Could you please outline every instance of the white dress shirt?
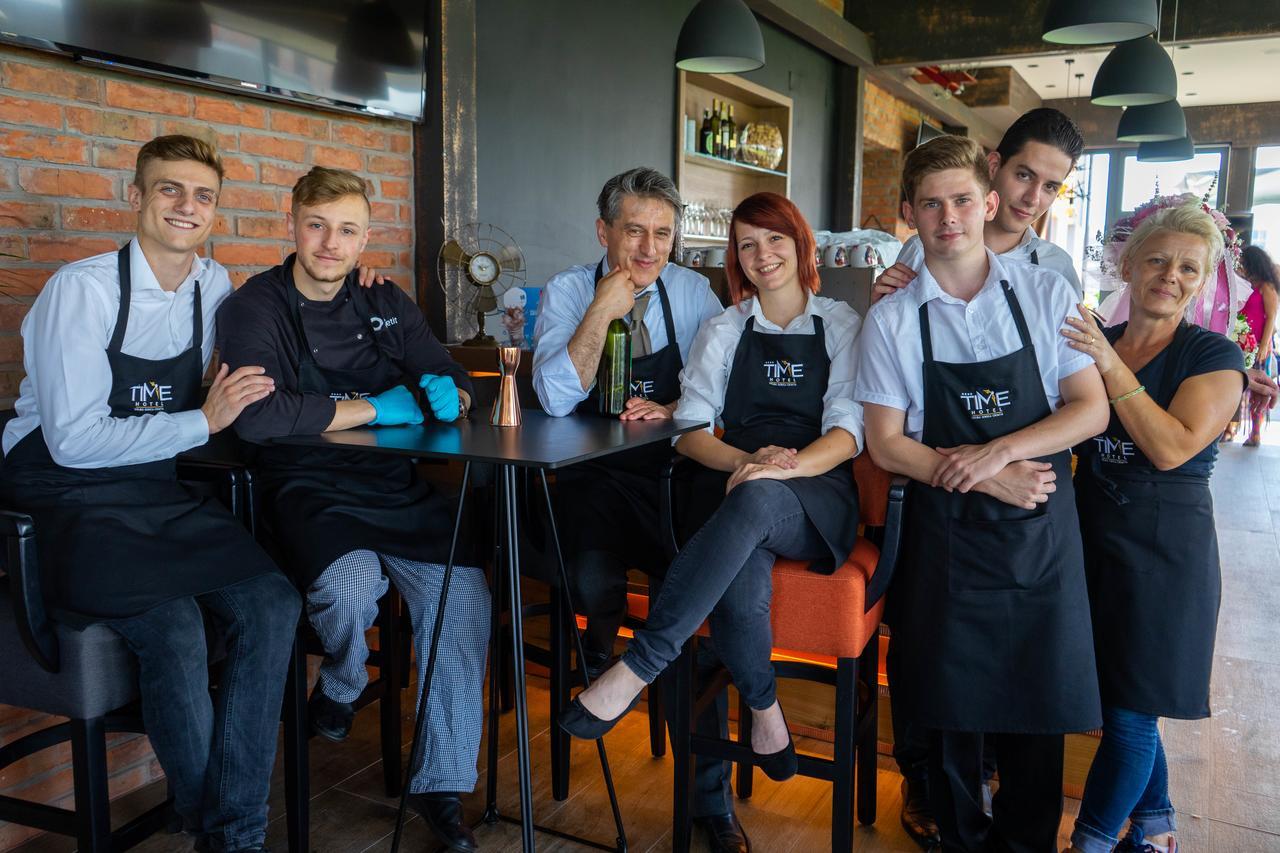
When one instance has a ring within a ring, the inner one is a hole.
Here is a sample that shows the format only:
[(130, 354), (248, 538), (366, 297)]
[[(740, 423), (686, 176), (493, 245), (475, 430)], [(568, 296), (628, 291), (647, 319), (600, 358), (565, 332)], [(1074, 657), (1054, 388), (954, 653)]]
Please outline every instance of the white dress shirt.
[[(1083, 299), (1083, 286), (1069, 254), (1060, 247), (1039, 237), (1032, 228), (1028, 227), (1017, 245), (999, 256), (1003, 260), (1013, 260), (1031, 264), (1033, 251), (1039, 267), (1057, 272), (1065, 278), (1076, 294), (1077, 301)], [(906, 242), (896, 261), (905, 264), (918, 272), (924, 260), (924, 254), (918, 235), (914, 235)]]
[[(4, 429), (3, 448), (6, 454), (25, 436), (40, 426), (53, 460), (61, 466), (80, 468), (114, 467), (167, 459), (208, 441), (208, 424), (202, 411), (148, 414), (121, 418), (112, 417), (108, 400), (113, 380), (107, 354), (120, 303), (117, 253), (112, 251), (63, 266), (45, 285), (22, 324), (26, 377), (22, 380), (15, 418)], [(136, 240), (130, 242), (131, 298), (122, 352), (135, 357), (155, 360), (175, 357), (192, 346), (194, 282), (200, 282), (203, 319), (203, 366), (208, 369), (214, 344), (214, 319), (217, 309), (232, 290), (228, 274), (220, 264), (197, 256), (188, 276), (174, 292), (163, 291)]]
[[(534, 333), (533, 385), (544, 410), (554, 416), (567, 415), (588, 396), (591, 385), (584, 389), (568, 353), (568, 345), (594, 299), (596, 264), (574, 266), (554, 276), (543, 288)], [(702, 323), (724, 310), (705, 277), (685, 267), (669, 262), (660, 274), (671, 305), (675, 330), (682, 361), (687, 364), (691, 345)], [(663, 349), (668, 342), (662, 307), (655, 281), (636, 295), (652, 293), (642, 321), (649, 333), (653, 352)], [(604, 260), (603, 274), (609, 274), (608, 262)]]
[(705, 324), (695, 340), (681, 377), (682, 392), (674, 417), (678, 419), (706, 421), (715, 426), (723, 426), (721, 415), (736, 351), (748, 318), (755, 317), (755, 330), (767, 334), (812, 335), (814, 330), (813, 316), (823, 317), (826, 351), (830, 360), (828, 384), (823, 397), (822, 434), (839, 426), (856, 438), (858, 453), (863, 449), (863, 410), (853, 395), (857, 363), (856, 339), (862, 324), (861, 316), (846, 303), (810, 294), (803, 312), (783, 328), (768, 320), (754, 298), (746, 299), (737, 306), (731, 306)]
[(944, 292), (925, 264), (911, 283), (872, 306), (861, 339), (855, 398), (861, 403), (874, 403), (906, 412), (905, 433), (919, 441), (924, 423), (923, 353), (918, 308), (928, 301), (933, 356), (936, 361), (959, 363), (990, 361), (1020, 349), (1020, 335), (999, 282), (1008, 280), (1024, 314), (1036, 355), (1044, 392), (1051, 411), (1061, 402), (1060, 381), (1094, 364), (1092, 358), (1071, 348), (1060, 332), (1068, 315), (1079, 317), (1074, 293), (1060, 274), (1023, 263), (1007, 262), (987, 249), (990, 270), (982, 289), (967, 303)]

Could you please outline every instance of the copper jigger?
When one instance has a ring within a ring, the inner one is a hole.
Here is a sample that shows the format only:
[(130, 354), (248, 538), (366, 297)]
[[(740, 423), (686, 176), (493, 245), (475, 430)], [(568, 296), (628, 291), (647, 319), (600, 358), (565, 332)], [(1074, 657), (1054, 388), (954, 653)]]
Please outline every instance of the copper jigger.
[(512, 427), (519, 426), (521, 422), (521, 412), (516, 385), (516, 371), (520, 362), (521, 350), (517, 347), (498, 347), (497, 351), (500, 380), (499, 388), (491, 413), (491, 426)]

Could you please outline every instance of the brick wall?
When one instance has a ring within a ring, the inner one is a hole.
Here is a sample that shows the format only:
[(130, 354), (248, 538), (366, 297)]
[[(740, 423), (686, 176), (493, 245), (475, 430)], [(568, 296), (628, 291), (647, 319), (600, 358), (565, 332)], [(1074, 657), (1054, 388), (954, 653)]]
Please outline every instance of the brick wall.
[(864, 221), (874, 214), (883, 229), (904, 241), (914, 233), (901, 218), (900, 178), (904, 154), (914, 146), (920, 123), (926, 117), (937, 127), (941, 120), (925, 114), (910, 104), (893, 96), (869, 81), (866, 86), (864, 105), (864, 154), (862, 203), (861, 214)]
[[(236, 285), (263, 268), (278, 263), (288, 251), (283, 212), (289, 208), (291, 184), (313, 164), (351, 168), (371, 180), (373, 233), (363, 260), (384, 270), (412, 294), (413, 220), (411, 126), (407, 123), (316, 111), (87, 68), (55, 56), (0, 46), (0, 251), (20, 258), (0, 257), (0, 408), (10, 408), (23, 373), (19, 325), (46, 280), (62, 264), (118, 247), (134, 230), (135, 218), (124, 198), (139, 146), (157, 134), (181, 132), (215, 141), (223, 154), (227, 172), (214, 231), (206, 251), (228, 268)], [(57, 748), (25, 759), (0, 774), (0, 792), (70, 808), (72, 787), (69, 748)], [(117, 734), (110, 739), (111, 794), (117, 796), (162, 776), (145, 737)], [(0, 706), (0, 745), (55, 721), (19, 708)], [(0, 851), (10, 849), (39, 831), (0, 822)]]
[(21, 258), (0, 257), (0, 408), (11, 408), (23, 371), (18, 329), (27, 307), (52, 273), (62, 264), (118, 247), (136, 227), (125, 194), (140, 144), (161, 133), (186, 133), (216, 142), (227, 170), (214, 230), (206, 251), (229, 269), (235, 285), (287, 255), (284, 211), (289, 208), (291, 184), (313, 164), (353, 169), (370, 180), (372, 192), (372, 233), (363, 261), (386, 271), (399, 284), (413, 293), (413, 222), (411, 124), (311, 110), (88, 68), (56, 56), (0, 46), (0, 251)]

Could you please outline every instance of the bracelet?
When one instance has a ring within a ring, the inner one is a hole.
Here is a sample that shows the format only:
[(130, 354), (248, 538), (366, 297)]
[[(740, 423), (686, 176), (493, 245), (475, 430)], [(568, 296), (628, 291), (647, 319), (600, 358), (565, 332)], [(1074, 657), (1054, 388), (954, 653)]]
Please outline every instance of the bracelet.
[(1145, 386), (1139, 385), (1138, 387), (1124, 394), (1109, 400), (1110, 404), (1114, 406), (1119, 403), (1135, 396), (1145, 391)]

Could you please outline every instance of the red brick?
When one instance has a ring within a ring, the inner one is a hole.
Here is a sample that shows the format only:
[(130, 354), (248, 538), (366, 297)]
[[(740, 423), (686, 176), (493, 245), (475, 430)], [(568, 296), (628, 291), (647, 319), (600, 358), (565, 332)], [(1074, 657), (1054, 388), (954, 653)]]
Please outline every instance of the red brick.
[(371, 210), (370, 215), (372, 221), (386, 223), (393, 223), (397, 220), (398, 205), (385, 202), (371, 202)]
[(156, 136), (156, 123), (153, 118), (112, 111), (105, 111), (98, 108), (66, 107), (68, 130), (73, 129), (88, 135), (124, 139), (140, 142), (148, 141)]
[(233, 288), (237, 289), (241, 286), (251, 277), (256, 273), (242, 270), (230, 270), (229, 275)]
[(258, 178), (258, 173), (255, 165), (239, 158), (223, 155), (222, 160), (224, 168), (224, 179), (228, 181), (255, 182)]
[(310, 163), (327, 167), (354, 170), (363, 170), (363, 157), (360, 152), (349, 149), (330, 146), (312, 145), (310, 155)]
[(31, 126), (41, 126), (60, 130), (62, 126), (62, 110), (57, 104), (41, 101), (36, 101), (19, 98), (6, 97), (0, 99), (0, 121), (10, 123)]
[(81, 171), (23, 166), (19, 170), (19, 184), (26, 192), (38, 195), (63, 196), (74, 198), (107, 200), (116, 198), (114, 177), (97, 172)]
[(0, 73), (0, 78), (6, 88), (21, 91), (48, 95), (87, 102), (99, 102), (98, 79), (87, 74), (60, 70), (44, 66), (36, 66), (14, 62), (4, 62)]
[(395, 153), (406, 154), (412, 150), (412, 136), (408, 134), (392, 134), (389, 139), (389, 150)]
[(272, 163), (265, 162), (260, 165), (261, 183), (266, 184), (284, 186), (292, 188), (296, 181), (308, 171), (306, 168), (293, 168)]
[(21, 337), (13, 334), (0, 335), (0, 363), (21, 363), (23, 350)]
[(45, 135), (13, 130), (0, 130), (0, 155), (9, 157), (65, 164), (86, 164), (88, 160), (88, 147), (85, 140), (65, 135)]
[(0, 228), (11, 229), (50, 229), (55, 226), (56, 208), (54, 204), (16, 201), (0, 201)]
[(413, 221), (411, 205), (406, 204), (402, 204), (398, 206), (399, 221), (408, 223)]
[(52, 269), (29, 268), (9, 268), (0, 270), (0, 289), (10, 296), (37, 295), (48, 279), (56, 271)]
[(50, 237), (36, 236), (29, 239), (29, 257), (31, 261), (68, 263), (116, 249), (120, 246), (116, 240), (106, 238), (72, 237), (54, 236)]
[(221, 264), (232, 266), (250, 266), (265, 267), (277, 265), (282, 259), (281, 246), (273, 244), (239, 243), (218, 241), (212, 248), (213, 258)]
[(412, 174), (412, 163), (409, 158), (401, 156), (388, 156), (370, 155), (368, 167), (369, 171), (376, 174), (383, 174), (404, 177)]
[(137, 215), (130, 209), (91, 207), (64, 206), (62, 212), (62, 224), (65, 229), (76, 231), (96, 231), (126, 233), (135, 230), (137, 223)]
[(217, 236), (230, 236), (232, 233), (230, 218), (222, 214), (218, 214), (215, 218), (211, 234)]
[(252, 104), (196, 95), (194, 109), (194, 116), (199, 119), (214, 122), (256, 128), (265, 128), (267, 121), (267, 108)]
[[(0, 234), (0, 255), (7, 255), (19, 258), (26, 258), (26, 242), (24, 237), (14, 234)], [(6, 722), (7, 716), (4, 712), (8, 706), (0, 706), (0, 733), (3, 733)]]
[(408, 269), (413, 267), (414, 263), (412, 251), (402, 251), (399, 255), (399, 265), (403, 268)]
[(108, 106), (147, 112), (181, 116), (190, 116), (192, 109), (191, 97), (185, 94), (156, 87), (112, 80), (107, 80), (105, 84), (105, 101)]
[(254, 154), (280, 160), (303, 162), (306, 149), (304, 142), (246, 133), (240, 136), (240, 149), (243, 153)]
[(222, 133), (210, 124), (187, 120), (167, 119), (160, 122), (160, 133), (165, 135), (182, 134), (203, 140), (213, 145), (220, 153), (224, 153), (238, 150), (238, 141), (235, 133)]
[(238, 236), (253, 238), (271, 238), (284, 240), (288, 238), (287, 224), (284, 216), (278, 216), (263, 217), (241, 216), (236, 219), (236, 229)]
[(219, 204), (222, 209), (276, 210), (276, 200), (275, 193), (269, 190), (224, 186), (221, 191), (219, 198)]
[(386, 178), (383, 178), (379, 180), (382, 197), (390, 199), (407, 199), (409, 196), (409, 190), (410, 186), (408, 182)]
[[(30, 304), (19, 302), (0, 301), (0, 330), (9, 331), (18, 331), (22, 321), (30, 309)], [(6, 741), (9, 739), (6, 731)]]
[(332, 131), (333, 140), (359, 148), (383, 150), (387, 148), (388, 140), (387, 134), (382, 131), (354, 124), (334, 124)]
[(371, 228), (370, 242), (379, 245), (408, 246), (413, 244), (412, 231), (408, 228), (377, 225)]
[(395, 252), (375, 251), (365, 251), (360, 256), (360, 264), (372, 267), (386, 274), (387, 271), (395, 267), (397, 260)]
[(93, 149), (93, 164), (100, 168), (128, 170), (130, 179), (132, 179), (132, 173), (136, 165), (137, 156), (141, 146), (124, 144), (95, 143)]
[(270, 123), (272, 130), (294, 135), (303, 136), (312, 139), (328, 139), (330, 123), (323, 119), (272, 109)]

